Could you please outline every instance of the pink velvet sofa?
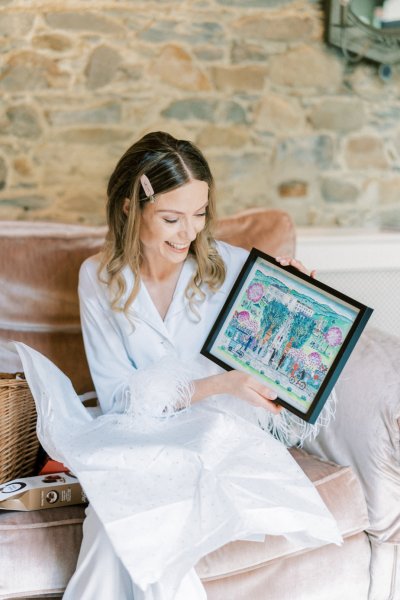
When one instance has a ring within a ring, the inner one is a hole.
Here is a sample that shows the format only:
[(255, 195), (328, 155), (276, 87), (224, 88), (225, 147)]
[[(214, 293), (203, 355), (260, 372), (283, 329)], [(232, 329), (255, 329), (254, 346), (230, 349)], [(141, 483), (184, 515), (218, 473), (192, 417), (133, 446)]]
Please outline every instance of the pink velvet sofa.
[[(293, 455), (312, 481), (337, 520), (344, 539), (342, 547), (327, 545), (313, 551), (289, 543), (282, 537), (267, 537), (266, 542), (233, 542), (204, 557), (197, 566), (210, 600), (392, 600), (400, 598), (400, 561), (398, 548), (400, 543), (400, 339), (366, 328), (337, 385), (338, 404), (336, 420), (314, 440), (306, 443), (304, 449), (292, 448)], [(49, 357), (71, 378), (78, 394), (92, 389), (81, 338), (76, 290), (79, 265), (88, 256), (97, 252), (104, 237), (104, 228), (42, 223), (0, 222), (0, 340), (18, 339), (34, 347)], [(60, 598), (74, 569), (80, 545), (84, 506), (28, 512), (0, 511), (0, 600), (15, 598)], [(246, 248), (256, 246), (273, 255), (295, 253), (295, 234), (292, 222), (284, 212), (270, 210), (251, 210), (220, 220), (216, 237)], [(7, 358), (0, 343), (0, 370), (7, 370)]]

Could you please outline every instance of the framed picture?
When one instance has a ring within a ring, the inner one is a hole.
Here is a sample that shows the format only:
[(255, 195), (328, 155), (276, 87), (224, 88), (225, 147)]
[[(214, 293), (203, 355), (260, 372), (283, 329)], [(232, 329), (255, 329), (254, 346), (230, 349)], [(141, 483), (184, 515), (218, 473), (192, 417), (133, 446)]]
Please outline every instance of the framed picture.
[(273, 257), (253, 248), (202, 348), (201, 353), (225, 369), (238, 369), (254, 376), (279, 394), (276, 402), (310, 423), (314, 423), (368, 320), (372, 313), (372, 309), (289, 266), (283, 268)]

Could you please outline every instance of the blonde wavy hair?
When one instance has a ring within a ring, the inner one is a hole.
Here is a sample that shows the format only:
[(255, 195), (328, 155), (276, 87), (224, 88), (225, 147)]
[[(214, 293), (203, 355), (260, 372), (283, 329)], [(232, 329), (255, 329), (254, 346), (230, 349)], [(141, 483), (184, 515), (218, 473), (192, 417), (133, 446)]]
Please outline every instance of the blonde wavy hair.
[[(110, 298), (112, 310), (126, 313), (138, 294), (141, 283), (140, 269), (143, 256), (140, 235), (141, 215), (143, 207), (149, 200), (140, 183), (140, 177), (145, 174), (151, 183), (155, 196), (175, 189), (193, 180), (205, 181), (208, 185), (209, 195), (205, 226), (190, 246), (189, 252), (196, 258), (197, 268), (185, 291), (191, 310), (198, 316), (197, 305), (205, 300), (205, 292), (200, 288), (206, 283), (212, 291), (219, 289), (225, 278), (226, 272), (224, 263), (216, 248), (212, 232), (216, 217), (215, 208), (215, 192), (214, 181), (208, 163), (199, 149), (189, 141), (176, 139), (166, 132), (154, 132), (146, 135), (128, 149), (121, 158), (110, 178), (107, 190), (107, 213), (108, 231), (102, 252), (98, 273), (99, 279), (108, 285), (111, 294)], [(125, 266), (129, 266), (134, 274), (134, 284), (132, 290), (127, 290), (122, 271)], [(124, 211), (124, 205), (127, 198), (131, 201), (128, 215)], [(128, 293), (126, 300), (122, 304), (122, 298)]]

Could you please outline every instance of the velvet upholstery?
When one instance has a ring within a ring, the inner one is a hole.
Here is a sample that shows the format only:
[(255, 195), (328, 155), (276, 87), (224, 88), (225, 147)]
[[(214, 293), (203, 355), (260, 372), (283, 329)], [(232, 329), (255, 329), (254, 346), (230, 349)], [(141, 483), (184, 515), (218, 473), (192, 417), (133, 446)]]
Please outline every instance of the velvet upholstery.
[(292, 555), (287, 558), (274, 560), (259, 568), (249, 569), (241, 573), (204, 582), (208, 600), (366, 600), (368, 596), (370, 547), (366, 535), (361, 533), (350, 537), (342, 547), (330, 545), (298, 555)]
[(292, 220), (288, 214), (279, 210), (256, 208), (246, 210), (239, 213), (222, 218), (218, 221), (215, 234), (216, 238), (234, 245), (250, 250), (254, 246), (263, 251), (274, 256), (295, 256), (295, 231)]
[(358, 475), (363, 486), (368, 508), (370, 524), (366, 531), (378, 542), (387, 542), (400, 545), (400, 378), (399, 374), (400, 356), (400, 338), (384, 334), (378, 330), (367, 328), (364, 332), (344, 369), (336, 387), (338, 402), (335, 419), (329, 427), (321, 432), (316, 440), (306, 442), (305, 449), (324, 458), (330, 458), (341, 464), (351, 465)]

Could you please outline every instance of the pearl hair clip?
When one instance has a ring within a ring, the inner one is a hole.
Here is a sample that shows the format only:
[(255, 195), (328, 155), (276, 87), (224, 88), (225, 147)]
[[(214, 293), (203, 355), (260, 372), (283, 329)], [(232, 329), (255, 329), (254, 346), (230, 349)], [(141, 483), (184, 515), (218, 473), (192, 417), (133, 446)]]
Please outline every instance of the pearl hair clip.
[(140, 178), (140, 182), (143, 189), (146, 195), (146, 198), (141, 201), (145, 201), (149, 200), (152, 203), (156, 202), (155, 201), (155, 194), (152, 186), (149, 179), (148, 178), (144, 173)]

